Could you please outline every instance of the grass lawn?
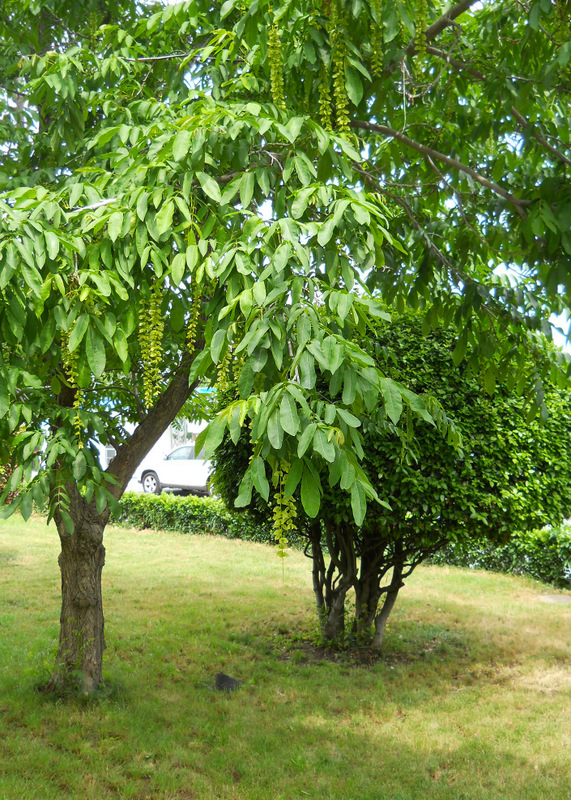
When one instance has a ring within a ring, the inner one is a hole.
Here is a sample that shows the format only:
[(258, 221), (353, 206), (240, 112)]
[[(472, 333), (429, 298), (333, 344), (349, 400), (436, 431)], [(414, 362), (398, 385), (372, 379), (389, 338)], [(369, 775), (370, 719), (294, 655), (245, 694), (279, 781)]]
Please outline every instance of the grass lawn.
[[(285, 800), (565, 800), (571, 796), (571, 606), (542, 602), (549, 588), (526, 579), (435, 567), (419, 568), (402, 592), (389, 625), (383, 659), (373, 660), (366, 651), (357, 660), (342, 653), (328, 659), (302, 639), (315, 631), (309, 560), (294, 552), (284, 564), (265, 546), (215, 538), (108, 529), (104, 587), (107, 648), (104, 664), (109, 696), (92, 703), (62, 703), (39, 693), (33, 688), (50, 674), (58, 632), (59, 602), (58, 538), (39, 517), (25, 524), (16, 518), (0, 524), (0, 800), (98, 799), (108, 798)], [(239, 691), (228, 695), (214, 690), (214, 676), (219, 670), (246, 681)]]

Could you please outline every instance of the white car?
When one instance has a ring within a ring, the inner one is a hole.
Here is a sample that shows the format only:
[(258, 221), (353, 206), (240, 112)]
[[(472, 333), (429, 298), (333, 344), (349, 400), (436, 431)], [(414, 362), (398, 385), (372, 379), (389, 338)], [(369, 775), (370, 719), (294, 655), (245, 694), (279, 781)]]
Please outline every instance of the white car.
[(160, 461), (147, 461), (141, 467), (139, 479), (144, 492), (149, 493), (160, 494), (163, 489), (171, 489), (199, 495), (209, 495), (208, 480), (211, 466), (209, 461), (195, 457), (194, 445), (178, 447)]

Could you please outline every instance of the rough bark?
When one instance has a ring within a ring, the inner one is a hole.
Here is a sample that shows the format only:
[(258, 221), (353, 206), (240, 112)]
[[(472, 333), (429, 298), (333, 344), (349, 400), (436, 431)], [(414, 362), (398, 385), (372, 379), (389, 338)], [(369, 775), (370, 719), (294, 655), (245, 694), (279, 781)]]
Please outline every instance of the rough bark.
[(105, 549), (103, 545), (103, 534), (109, 512), (98, 513), (93, 503), (88, 504), (73, 485), (66, 486), (69, 502), (69, 514), (73, 522), (73, 533), (67, 530), (61, 512), (57, 510), (54, 516), (61, 544), (60, 563), (62, 598), (59, 645), (55, 669), (47, 689), (63, 692), (74, 689), (90, 695), (102, 682), (103, 651), (105, 647), (101, 581), (102, 570), (105, 562)]

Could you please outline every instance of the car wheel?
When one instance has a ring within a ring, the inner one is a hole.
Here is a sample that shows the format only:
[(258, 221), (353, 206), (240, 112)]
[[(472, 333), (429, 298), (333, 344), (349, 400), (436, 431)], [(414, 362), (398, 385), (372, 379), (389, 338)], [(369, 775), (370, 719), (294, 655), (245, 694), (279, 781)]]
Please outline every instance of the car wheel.
[(159, 495), (161, 492), (161, 486), (157, 474), (154, 472), (146, 472), (142, 479), (142, 485), (144, 493), (153, 493)]

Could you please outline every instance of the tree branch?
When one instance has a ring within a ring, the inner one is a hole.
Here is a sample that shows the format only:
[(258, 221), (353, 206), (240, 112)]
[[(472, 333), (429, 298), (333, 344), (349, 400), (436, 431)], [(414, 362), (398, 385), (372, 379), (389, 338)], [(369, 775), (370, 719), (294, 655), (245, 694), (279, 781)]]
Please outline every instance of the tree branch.
[[(567, 165), (571, 167), (571, 160), (568, 158), (554, 147), (533, 127), (531, 127), (531, 135), (550, 152), (553, 156)], [(513, 105), (511, 108), (511, 113), (522, 128), (529, 128), (531, 125), (518, 111)]]
[[(427, 43), (431, 41), (443, 30), (447, 27), (453, 24), (454, 20), (463, 13), (479, 0), (461, 0), (452, 7), (426, 29), (425, 34), (425, 38)], [(408, 54), (412, 54), (416, 48), (416, 42), (413, 38), (404, 51)]]
[(387, 126), (356, 120), (351, 123), (351, 127), (378, 133), (395, 139), (410, 148), (415, 150), (423, 155), (445, 163), (450, 167), (469, 175), (477, 182), (505, 199), (514, 206), (517, 212), (522, 219), (526, 218), (525, 206), (529, 205), (530, 201), (519, 199), (497, 184), (489, 180), (474, 170), (455, 159), (411, 139), (402, 133)]
[[(571, 166), (571, 160), (558, 150), (528, 121), (523, 116), (513, 105), (510, 110), (511, 114), (522, 128), (531, 128), (531, 134), (535, 140), (545, 147), (554, 157), (566, 165)], [(427, 52), (443, 60), (460, 71), (465, 71), (475, 79), (484, 82), (486, 77), (483, 73), (469, 64), (461, 61), (450, 56), (447, 52), (434, 47), (427, 47)]]
[(192, 353), (185, 353), (182, 358), (179, 367), (169, 385), (160, 397), (151, 411), (135, 430), (128, 441), (119, 448), (116, 455), (109, 464), (106, 473), (113, 476), (118, 480), (118, 485), (110, 485), (110, 492), (117, 500), (121, 497), (135, 469), (147, 454), (173, 421), (184, 404), (188, 399), (198, 382), (189, 383), (189, 375), (194, 358)]
[(121, 60), (128, 62), (141, 63), (151, 63), (170, 60), (179, 59), (184, 59), (190, 57), (194, 53), (175, 53), (166, 55), (150, 57), (125, 57)]

